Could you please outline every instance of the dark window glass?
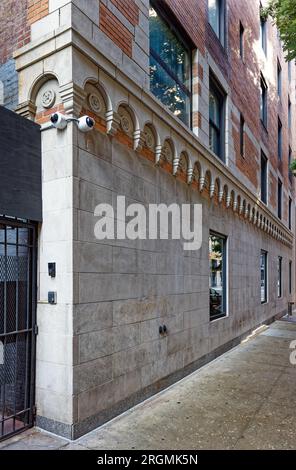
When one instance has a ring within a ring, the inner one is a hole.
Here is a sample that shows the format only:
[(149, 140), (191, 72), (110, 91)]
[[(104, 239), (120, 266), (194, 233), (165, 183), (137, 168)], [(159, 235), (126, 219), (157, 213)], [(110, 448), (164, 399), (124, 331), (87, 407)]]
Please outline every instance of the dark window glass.
[(279, 60), (277, 63), (277, 88), (278, 96), (281, 97), (282, 95), (282, 70)]
[(282, 257), (278, 257), (278, 272), (277, 289), (277, 293), (279, 299), (282, 295)]
[(211, 149), (220, 159), (224, 160), (224, 113), (225, 115), (224, 107), (225, 95), (223, 94), (214, 80), (215, 79), (210, 78), (209, 105), (209, 144)]
[(260, 40), (261, 46), (266, 56), (267, 50), (267, 36), (266, 32), (267, 26), (266, 20), (265, 18), (261, 16), (260, 19)]
[(179, 37), (173, 28), (163, 19), (155, 8), (150, 7), (149, 14), (150, 36), (150, 88), (152, 93), (178, 117), (182, 121), (189, 126), (191, 125), (191, 52)]
[(243, 61), (244, 59), (244, 28), (241, 22), (240, 23), (240, 56)]
[(210, 233), (209, 240), (209, 258), (210, 276), (209, 281), (210, 293), (209, 291), (210, 299), (210, 321), (221, 317), (226, 316), (226, 300), (227, 292), (226, 288), (227, 284), (227, 272), (226, 249), (227, 238), (223, 236), (214, 233)]
[(290, 97), (288, 99), (288, 126), (289, 130), (291, 130), (292, 116), (292, 109)]
[(261, 74), (260, 85), (260, 118), (266, 128), (267, 126), (267, 86), (263, 76)]
[(245, 130), (245, 122), (244, 118), (242, 114), (240, 114), (240, 152), (241, 156), (244, 156), (245, 152), (244, 134)]
[(223, 46), (224, 44), (224, 0), (208, 0), (208, 19), (209, 23), (213, 29)]
[(267, 301), (267, 256), (267, 252), (263, 250), (261, 250), (260, 262), (261, 282), (261, 303), (266, 303)]
[(281, 160), (282, 160), (282, 124), (280, 119), (278, 119), (278, 159)]
[(292, 294), (292, 261), (289, 261), (289, 294)]
[(289, 147), (288, 160), (288, 168), (289, 180), (292, 185), (293, 179), (293, 175), (291, 170), (290, 167), (292, 160), (292, 151), (291, 147)]
[(290, 230), (292, 226), (292, 200), (289, 196), (289, 200), (288, 215), (288, 226)]
[(282, 217), (282, 183), (279, 179), (278, 181), (278, 218), (281, 219)]
[(266, 205), (267, 203), (267, 159), (264, 153), (262, 151), (261, 154), (261, 199)]

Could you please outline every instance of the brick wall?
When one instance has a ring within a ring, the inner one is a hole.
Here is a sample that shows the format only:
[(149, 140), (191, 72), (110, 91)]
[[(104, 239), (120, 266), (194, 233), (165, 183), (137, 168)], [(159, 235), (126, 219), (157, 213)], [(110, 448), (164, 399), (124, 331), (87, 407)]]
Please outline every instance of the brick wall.
[(27, 16), (28, 24), (30, 25), (46, 16), (48, 14), (49, 10), (49, 0), (28, 0), (28, 9)]
[(103, 32), (121, 49), (126, 54), (130, 57), (132, 57), (132, 45), (133, 35), (117, 18), (104, 4), (100, 4), (100, 27)]
[(0, 96), (0, 104), (14, 110), (18, 103), (18, 79), (13, 58), (12, 57), (15, 50), (29, 43), (31, 38), (31, 30), (30, 25), (48, 13), (48, 0), (2, 0), (0, 3), (0, 87), (1, 91)]
[[(244, 116), (246, 127), (245, 144), (246, 152), (245, 159), (240, 156), (239, 135), (239, 125), (233, 112), (231, 122), (232, 127), (231, 136), (233, 143), (233, 158), (235, 171), (259, 193), (260, 189), (260, 146), (267, 154), (269, 165), (269, 179), (272, 183), (275, 174), (282, 179), (284, 188), (283, 201), (283, 214), (287, 215), (285, 208), (288, 203), (288, 191), (294, 192), (288, 180), (288, 160), (289, 144), (295, 155), (295, 143), (288, 131), (288, 95), (295, 106), (294, 91), (288, 81), (288, 69), (276, 30), (269, 19), (267, 23), (267, 57), (265, 57), (260, 44), (259, 0), (253, 0), (249, 2), (242, 0), (227, 0), (226, 19), (226, 42), (224, 48), (208, 23), (207, 14), (207, 0), (190, 0), (183, 2), (176, 0), (165, 0), (166, 6), (182, 25), (203, 57), (203, 62), (208, 62), (204, 52), (207, 50), (222, 74), (230, 90), (231, 102), (237, 112), (241, 112)], [(268, 86), (268, 130), (265, 129), (260, 120), (260, 72), (262, 72)], [(194, 63), (193, 76), (195, 81), (193, 92), (201, 95), (208, 92), (195, 64)], [(277, 135), (278, 117), (280, 117), (283, 127), (283, 133), (282, 162), (278, 162), (277, 147)], [(278, 99), (276, 86), (277, 68), (277, 57), (282, 66), (282, 98)], [(244, 44), (244, 60), (242, 61), (239, 52), (239, 27), (241, 21), (245, 29)], [(201, 127), (203, 121), (208, 125), (207, 116), (198, 114), (193, 116), (194, 126)], [(276, 195), (271, 184), (269, 202), (271, 207), (276, 209)]]

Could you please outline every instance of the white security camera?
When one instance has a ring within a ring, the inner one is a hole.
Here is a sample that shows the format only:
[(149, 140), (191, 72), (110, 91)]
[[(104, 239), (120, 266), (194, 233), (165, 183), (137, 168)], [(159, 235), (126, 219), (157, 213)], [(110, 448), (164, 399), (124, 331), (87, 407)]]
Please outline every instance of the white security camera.
[(95, 125), (95, 121), (90, 117), (88, 116), (84, 116), (77, 120), (79, 130), (82, 132), (87, 132), (92, 131)]
[(58, 129), (62, 130), (66, 128), (68, 123), (66, 117), (60, 113), (59, 112), (55, 112), (57, 113), (52, 114), (50, 119), (53, 126)]

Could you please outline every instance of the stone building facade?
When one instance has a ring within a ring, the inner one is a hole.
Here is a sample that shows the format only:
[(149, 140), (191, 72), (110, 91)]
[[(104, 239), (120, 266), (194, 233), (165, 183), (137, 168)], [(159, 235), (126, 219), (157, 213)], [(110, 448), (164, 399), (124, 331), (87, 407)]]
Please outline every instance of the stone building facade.
[[(167, 0), (150, 2), (146, 0), (25, 0), (3, 2), (16, 9), (21, 33), (13, 43), (14, 55), (1, 46), (0, 79), (6, 88), (5, 68), (15, 67), (19, 93), (2, 101), (8, 105), (17, 101), (16, 112), (42, 125), (43, 219), (39, 235), (38, 286), (38, 327), (36, 382), (37, 425), (70, 438), (76, 438), (189, 373), (234, 345), (258, 326), (284, 314), (294, 295), (294, 189), (288, 163), (295, 151), (295, 64), (286, 64), (276, 29), (269, 20), (260, 22), (260, 0)], [(96, 206), (101, 203), (115, 204), (117, 195), (125, 196), (128, 203), (139, 202), (143, 204), (199, 203), (203, 207), (202, 245), (199, 251), (184, 251), (182, 240), (97, 240), (94, 234)], [(190, 77), (178, 89), (188, 105), (187, 120), (178, 119), (180, 103), (164, 104), (151, 90), (151, 71), (160, 65), (172, 80), (180, 81), (179, 71), (174, 75), (160, 53), (154, 53), (151, 67), (151, 26), (156, 17), (177, 48), (189, 57)], [(209, 295), (209, 279), (216, 278), (216, 271), (209, 268), (209, 239), (213, 234), (223, 243), (223, 292), (213, 288)], [(82, 134), (72, 120), (62, 132), (51, 127), (50, 114), (58, 112), (74, 118), (87, 114), (96, 121), (94, 132)], [(214, 318), (209, 310), (223, 295), (222, 315)], [(56, 278), (48, 276), (48, 262), (56, 262)], [(57, 292), (57, 304), (51, 305), (47, 300), (49, 291)], [(159, 326), (167, 326), (166, 334), (160, 334)], [(219, 115), (219, 123), (214, 123), (216, 111)]]

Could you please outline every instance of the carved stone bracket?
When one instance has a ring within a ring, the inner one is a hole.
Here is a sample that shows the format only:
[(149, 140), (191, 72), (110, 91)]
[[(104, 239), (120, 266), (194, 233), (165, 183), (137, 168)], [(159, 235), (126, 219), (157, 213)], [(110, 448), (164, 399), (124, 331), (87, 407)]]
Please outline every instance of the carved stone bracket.
[(106, 120), (107, 134), (112, 135), (112, 136), (116, 134), (121, 124), (121, 119), (119, 114), (111, 110), (106, 112)]
[(16, 113), (28, 119), (33, 120), (34, 120), (36, 113), (37, 108), (35, 104), (30, 100), (27, 101), (22, 103), (18, 105), (16, 109)]
[(199, 188), (201, 193), (202, 193), (205, 187), (206, 182), (206, 178), (203, 176), (202, 175), (199, 179)]
[(179, 158), (174, 158), (173, 161), (173, 175), (176, 176), (179, 168)]
[(74, 117), (76, 117), (80, 115), (84, 102), (86, 98), (87, 94), (83, 89), (71, 82), (69, 84), (61, 86), (59, 90), (62, 100), (64, 105), (65, 113)]
[(193, 168), (188, 168), (187, 173), (187, 182), (189, 186), (192, 183), (193, 179)]
[(210, 198), (213, 198), (215, 191), (215, 183), (211, 183), (210, 188)]
[(155, 163), (157, 166), (160, 162), (161, 157), (162, 147), (160, 144), (157, 144), (155, 148)]
[(139, 151), (142, 149), (145, 144), (146, 138), (146, 136), (144, 132), (139, 129), (133, 132), (133, 138), (134, 150)]

